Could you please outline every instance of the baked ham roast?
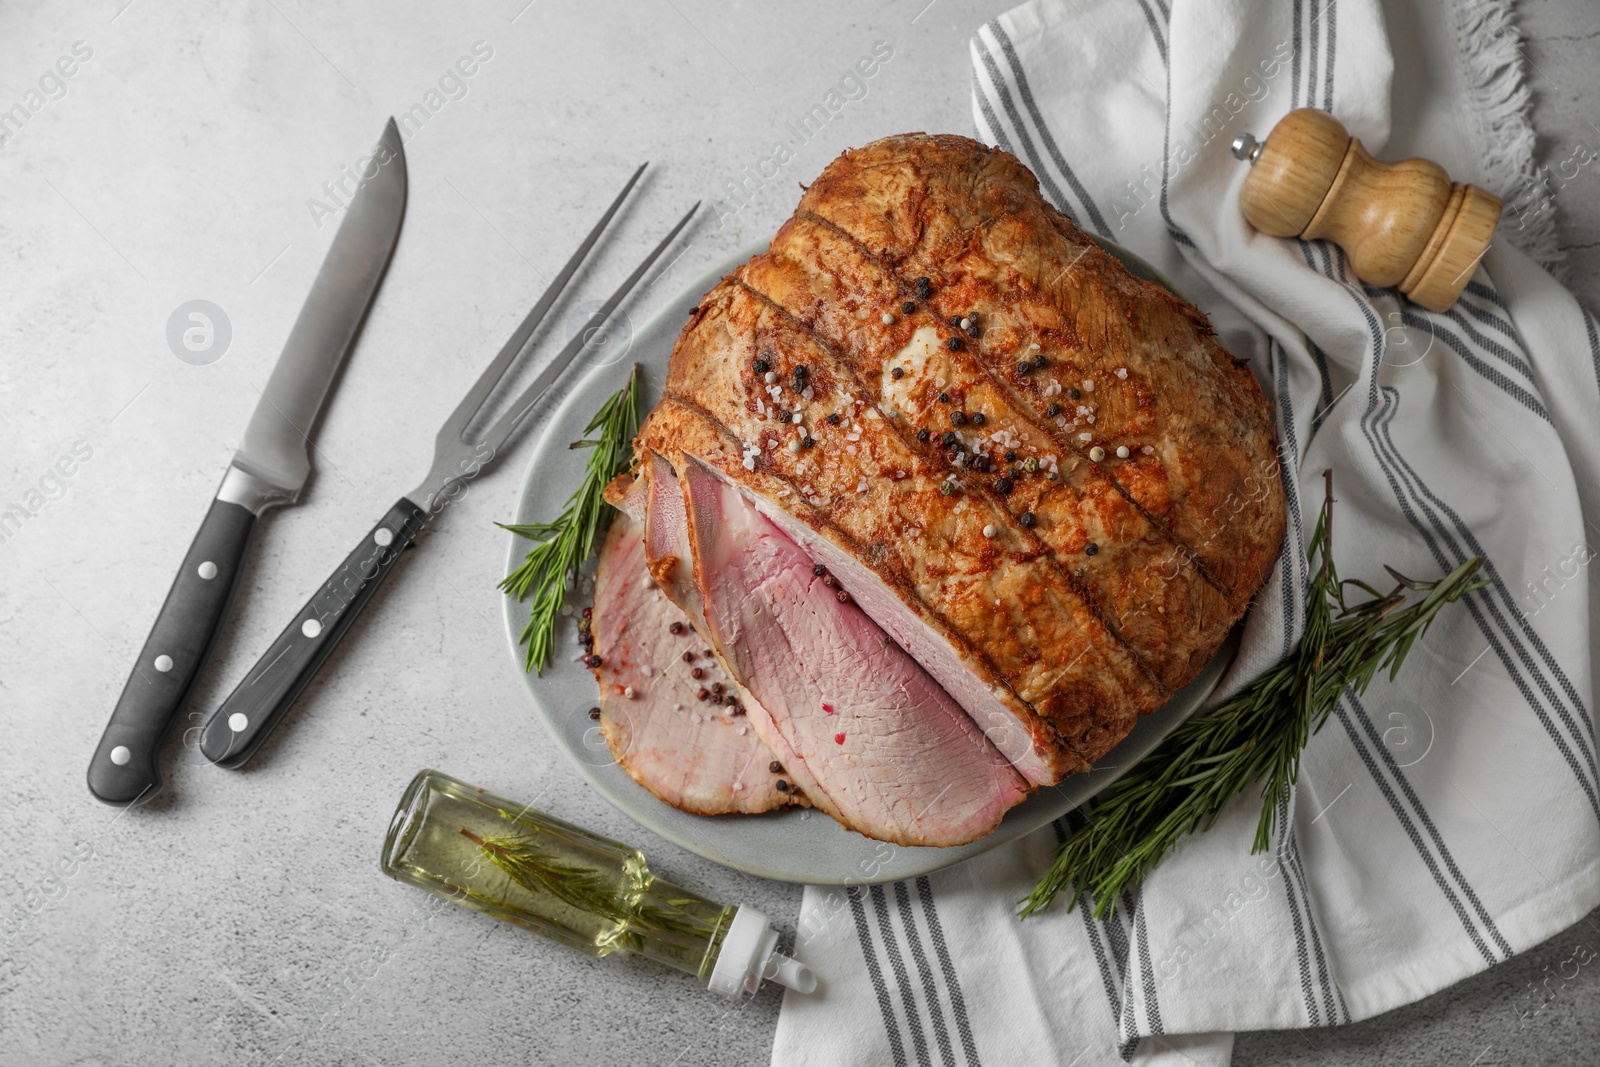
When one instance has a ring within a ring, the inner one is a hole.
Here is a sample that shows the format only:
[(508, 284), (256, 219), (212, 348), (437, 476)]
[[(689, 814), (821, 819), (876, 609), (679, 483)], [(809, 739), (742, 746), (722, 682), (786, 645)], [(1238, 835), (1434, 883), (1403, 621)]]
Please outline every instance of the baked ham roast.
[[(638, 608), (634, 587), (647, 574), (708, 645), (740, 694), (735, 711), (697, 699), (678, 714), (743, 720), (782, 772), (787, 789), (867, 836), (908, 844), (956, 844), (985, 835), (1028, 790), (1085, 769), (1199, 673), (1244, 611), (1278, 554), (1286, 520), (1269, 405), (1245, 363), (1228, 356), (1199, 310), (1130, 272), (1041, 197), (1035, 177), (1011, 155), (961, 137), (904, 134), (847, 152), (822, 172), (765, 251), (734, 271), (702, 298), (676, 341), (662, 397), (635, 439), (638, 464), (607, 496), (633, 516), (606, 544), (595, 611), (597, 633)], [(726, 754), (700, 761), (690, 745), (674, 750), (688, 766), (644, 768), (638, 752), (613, 742), (619, 759), (647, 788), (688, 811), (762, 809), (732, 794)]]

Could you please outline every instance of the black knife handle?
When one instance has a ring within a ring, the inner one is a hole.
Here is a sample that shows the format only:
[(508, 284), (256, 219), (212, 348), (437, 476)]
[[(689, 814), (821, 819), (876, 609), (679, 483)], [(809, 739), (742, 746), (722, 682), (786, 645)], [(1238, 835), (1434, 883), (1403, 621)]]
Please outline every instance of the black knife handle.
[(153, 796), (160, 787), (159, 752), (212, 646), (236, 589), (241, 566), (256, 525), (256, 515), (240, 504), (214, 500), (183, 562), (113, 712), (87, 772), (88, 789), (103, 802), (126, 806)]
[(250, 758), (302, 692), (421, 529), (427, 516), (419, 506), (403, 496), (352, 552), (299, 613), (202, 728), (200, 747), (205, 756), (218, 765), (236, 769)]

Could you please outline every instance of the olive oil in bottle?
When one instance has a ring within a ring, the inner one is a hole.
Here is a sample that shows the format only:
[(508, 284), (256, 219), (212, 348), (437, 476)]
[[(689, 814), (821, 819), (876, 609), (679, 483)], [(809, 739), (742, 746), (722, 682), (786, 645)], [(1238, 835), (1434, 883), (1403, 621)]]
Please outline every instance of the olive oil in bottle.
[(750, 907), (718, 904), (654, 876), (639, 851), (466, 784), (440, 772), (425, 769), (410, 782), (393, 817), (384, 846), (382, 868), (390, 876), (601, 958), (619, 950), (647, 957), (690, 974), (716, 991), (732, 994), (755, 991), (762, 979), (773, 979), (805, 993), (815, 989), (815, 976), (802, 964), (775, 951), (777, 936), (763, 915)]

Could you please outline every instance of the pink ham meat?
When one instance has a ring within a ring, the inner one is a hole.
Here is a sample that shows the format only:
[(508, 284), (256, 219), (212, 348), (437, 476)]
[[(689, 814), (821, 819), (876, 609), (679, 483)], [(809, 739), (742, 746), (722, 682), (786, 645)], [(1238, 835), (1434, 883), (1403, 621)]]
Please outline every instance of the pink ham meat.
[[(698, 690), (722, 684), (730, 694), (739, 692), (714, 658), (703, 657), (704, 645), (681, 612), (655, 584), (647, 570), (642, 527), (625, 512), (615, 517), (601, 552), (591, 624), (602, 666), (593, 670), (600, 687), (600, 727), (616, 759), (631, 777), (669, 804), (693, 814), (757, 813), (804, 801), (796, 794), (779, 792), (775, 783), (793, 776), (770, 768), (775, 758), (745, 717), (734, 713), (734, 704), (717, 705), (697, 698)], [(696, 655), (692, 664), (683, 661), (686, 650)], [(674, 623), (682, 625), (681, 634), (671, 632)], [(704, 677), (694, 680), (692, 670), (699, 669)]]
[[(707, 643), (713, 643), (707, 626), (703, 598), (695, 579), (693, 549), (687, 524), (686, 497), (671, 465), (656, 453), (646, 453), (640, 476), (628, 489), (624, 499), (634, 512), (643, 511), (646, 527), (644, 538), (647, 569), (668, 598), (686, 615)], [(788, 781), (830, 815), (841, 818), (763, 706), (751, 693), (734, 683), (742, 706), (746, 709), (748, 722), (786, 770)]]
[(680, 475), (685, 494), (696, 581), (703, 598), (707, 630), (722, 661), (770, 717), (770, 724), (805, 771), (809, 799), (845, 825), (871, 837), (905, 845), (954, 845), (978, 839), (997, 827), (1005, 811), (1025, 797), (1027, 784), (957, 703), (906, 653), (853, 604), (843, 602), (813, 569), (813, 562), (736, 489), (698, 461), (686, 456)]

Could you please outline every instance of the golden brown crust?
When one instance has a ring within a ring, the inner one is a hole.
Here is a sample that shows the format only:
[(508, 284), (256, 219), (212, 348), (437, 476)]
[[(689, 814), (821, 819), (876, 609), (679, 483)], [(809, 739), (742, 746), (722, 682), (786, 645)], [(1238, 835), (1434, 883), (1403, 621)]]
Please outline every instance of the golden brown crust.
[[(702, 299), (674, 348), (664, 401), (642, 428), (639, 443), (673, 459), (691, 452), (862, 560), (1017, 713), (1058, 777), (1098, 758), (1207, 663), (1273, 564), (1284, 530), (1284, 509), (1268, 403), (1247, 368), (1220, 348), (1199, 311), (1131, 274), (1040, 198), (1034, 177), (1011, 156), (960, 137), (905, 134), (844, 154), (823, 172), (765, 252), (734, 272)], [(805, 396), (794, 389), (793, 367), (806, 367)], [(752, 366), (759, 358), (780, 377), (770, 384)], [(777, 412), (802, 411), (802, 424), (778, 423)], [(1045, 366), (1019, 371), (1018, 361), (1043, 354)], [(946, 432), (958, 433), (964, 455), (941, 443)], [(975, 332), (950, 323), (977, 312)], [(805, 435), (813, 445), (789, 451)]]

